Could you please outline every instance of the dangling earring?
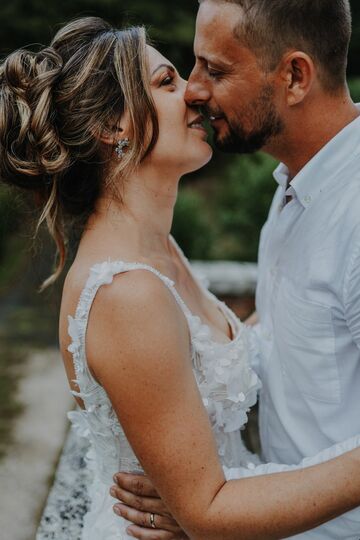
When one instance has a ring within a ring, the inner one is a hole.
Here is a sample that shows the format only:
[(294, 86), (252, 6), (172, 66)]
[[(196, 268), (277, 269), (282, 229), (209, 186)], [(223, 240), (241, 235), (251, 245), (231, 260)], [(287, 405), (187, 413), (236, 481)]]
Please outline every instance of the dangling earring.
[(127, 138), (123, 139), (119, 139), (119, 140), (116, 145), (115, 149), (118, 159), (122, 159), (125, 153), (124, 150), (124, 148), (129, 147), (130, 143), (129, 139)]

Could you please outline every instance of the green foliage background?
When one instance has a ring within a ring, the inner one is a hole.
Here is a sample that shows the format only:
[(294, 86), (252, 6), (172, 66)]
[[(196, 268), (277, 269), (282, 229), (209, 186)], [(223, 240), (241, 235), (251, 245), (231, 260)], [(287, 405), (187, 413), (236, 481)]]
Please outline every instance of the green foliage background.
[[(241, 260), (256, 260), (259, 231), (266, 218), (268, 208), (276, 185), (270, 174), (277, 163), (263, 154), (249, 157), (225, 157), (216, 155), (212, 163), (206, 169), (182, 181), (176, 212), (173, 232), (188, 255), (193, 258), (212, 259), (223, 258)], [(184, 0), (177, 2), (170, 0), (134, 0), (127, 2), (116, 0), (65, 0), (61, 2), (52, 0), (13, 0), (0, 3), (0, 52), (2, 56), (17, 48), (27, 46), (31, 48), (47, 44), (58, 28), (72, 18), (87, 15), (101, 16), (118, 27), (130, 24), (145, 24), (157, 47), (174, 62), (183, 76), (187, 77), (192, 67), (193, 60), (192, 45), (198, 0)], [(21, 227), (17, 200), (0, 187), (0, 263), (9, 258), (8, 238), (18, 233)], [(351, 91), (355, 100), (360, 101), (360, 3), (356, 0), (351, 0), (354, 23), (353, 36), (349, 57), (349, 74)]]

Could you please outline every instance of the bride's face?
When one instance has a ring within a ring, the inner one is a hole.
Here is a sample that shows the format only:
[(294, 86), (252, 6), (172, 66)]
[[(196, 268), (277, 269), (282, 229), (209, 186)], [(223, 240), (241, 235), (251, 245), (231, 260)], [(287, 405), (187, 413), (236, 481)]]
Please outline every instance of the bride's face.
[(151, 162), (183, 174), (199, 169), (211, 159), (212, 150), (207, 141), (207, 133), (203, 126), (203, 118), (197, 109), (189, 106), (185, 103), (184, 96), (187, 83), (180, 76), (172, 64), (153, 47), (148, 46), (148, 56), (151, 91), (157, 112), (159, 125), (159, 138), (149, 157)]

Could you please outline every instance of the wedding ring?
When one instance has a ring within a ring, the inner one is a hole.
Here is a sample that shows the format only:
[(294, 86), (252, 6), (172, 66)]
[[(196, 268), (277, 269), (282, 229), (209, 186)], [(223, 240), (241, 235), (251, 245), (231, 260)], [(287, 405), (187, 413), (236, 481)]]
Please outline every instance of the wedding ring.
[(155, 520), (155, 515), (154, 513), (150, 513), (150, 524), (152, 528), (156, 529)]

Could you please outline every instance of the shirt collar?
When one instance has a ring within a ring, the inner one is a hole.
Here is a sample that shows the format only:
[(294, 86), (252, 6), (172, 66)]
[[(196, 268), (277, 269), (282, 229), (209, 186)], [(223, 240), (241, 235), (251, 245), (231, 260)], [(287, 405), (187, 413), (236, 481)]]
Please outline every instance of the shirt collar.
[[(335, 179), (340, 171), (352, 160), (360, 154), (360, 115), (344, 128), (317, 153), (290, 182), (299, 201), (305, 208), (312, 204), (314, 200), (329, 183), (330, 179)], [(289, 177), (289, 171), (286, 165), (281, 163), (272, 174), (279, 185), (286, 189)], [(360, 113), (360, 104), (356, 104), (357, 107)]]
[(273, 176), (277, 183), (286, 190), (288, 182), (289, 176), (289, 171), (286, 165), (282, 163), (280, 163), (273, 173)]

